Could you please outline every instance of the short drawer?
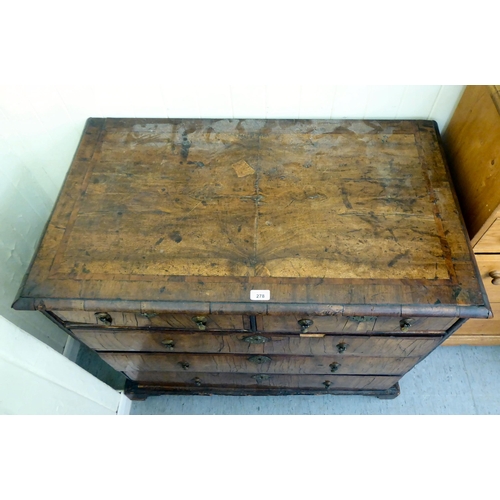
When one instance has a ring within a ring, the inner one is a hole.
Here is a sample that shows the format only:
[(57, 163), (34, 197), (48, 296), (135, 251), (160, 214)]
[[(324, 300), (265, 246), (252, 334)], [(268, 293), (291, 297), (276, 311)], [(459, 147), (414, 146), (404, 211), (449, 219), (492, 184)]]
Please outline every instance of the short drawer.
[[(490, 302), (500, 302), (500, 255), (486, 255), (476, 255), (476, 259), (483, 282)], [(493, 284), (493, 281), (496, 276), (497, 285)]]
[(75, 337), (91, 348), (98, 351), (208, 353), (261, 354), (311, 355), (339, 354), (343, 355), (401, 357), (417, 357), (426, 355), (440, 344), (442, 336), (424, 337), (402, 336), (398, 337), (385, 335), (378, 336), (348, 335), (324, 335), (320, 337), (303, 337), (299, 335), (248, 333), (217, 334), (202, 332), (150, 331), (142, 330), (98, 329), (82, 329), (74, 328), (72, 331)]
[(366, 357), (333, 355), (325, 356), (307, 356), (222, 354), (160, 353), (127, 353), (99, 352), (100, 357), (117, 370), (122, 372), (137, 371), (193, 372), (210, 373), (288, 374), (329, 374), (336, 373), (340, 374), (395, 375), (403, 375), (417, 363), (420, 358), (396, 357)]
[(456, 322), (457, 318), (441, 317), (399, 317), (381, 316), (377, 317), (371, 316), (310, 316), (290, 315), (286, 316), (257, 316), (257, 329), (262, 332), (313, 333), (401, 333), (438, 333), (443, 332)]
[(273, 375), (267, 376), (247, 374), (209, 373), (198, 373), (152, 372), (131, 370), (125, 373), (131, 380), (146, 384), (160, 384), (172, 388), (198, 390), (224, 388), (236, 390), (240, 388), (251, 388), (265, 393), (266, 389), (289, 389), (295, 392), (299, 390), (321, 391), (344, 390), (367, 390), (387, 390), (396, 384), (400, 377), (396, 376), (354, 376), (332, 375)]
[(164, 328), (181, 330), (222, 331), (243, 331), (250, 330), (250, 321), (247, 316), (239, 315), (202, 315), (167, 313), (156, 313), (152, 312), (144, 313), (128, 313), (108, 311), (54, 311), (53, 313), (57, 316), (71, 328), (72, 325), (96, 325), (110, 327), (153, 328)]

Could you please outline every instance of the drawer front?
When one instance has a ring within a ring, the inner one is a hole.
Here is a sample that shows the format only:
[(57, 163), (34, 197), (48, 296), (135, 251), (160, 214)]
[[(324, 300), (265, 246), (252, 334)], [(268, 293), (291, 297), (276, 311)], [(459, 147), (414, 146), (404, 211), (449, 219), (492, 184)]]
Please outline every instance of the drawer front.
[(432, 317), (421, 317), (407, 318), (384, 316), (375, 317), (371, 316), (307, 316), (291, 315), (289, 316), (257, 316), (257, 329), (263, 332), (311, 333), (315, 332), (320, 333), (413, 333), (421, 332), (426, 333), (434, 332), (438, 333), (446, 331), (458, 318)]
[(420, 358), (365, 357), (333, 355), (327, 356), (250, 355), (171, 353), (106, 353), (102, 352), (98, 354), (116, 370), (125, 372), (134, 371), (148, 371), (218, 373), (283, 374), (366, 374), (403, 375), (417, 363)]
[(110, 327), (151, 328), (165, 328), (181, 330), (222, 331), (243, 331), (250, 330), (250, 322), (248, 317), (241, 315), (203, 315), (160, 313), (127, 313), (108, 311), (54, 311), (54, 314), (71, 327), (71, 325), (96, 325)]
[(152, 372), (131, 370), (124, 373), (132, 380), (146, 384), (161, 384), (172, 387), (198, 389), (224, 387), (243, 387), (263, 390), (284, 388), (310, 390), (324, 390), (326, 394), (330, 390), (387, 390), (396, 384), (400, 377), (396, 376), (353, 376), (331, 375), (305, 375), (301, 376), (287, 375), (271, 375), (263, 376), (247, 374), (209, 373), (182, 373)]
[(321, 337), (302, 337), (298, 335), (263, 334), (254, 333), (228, 334), (216, 334), (201, 332), (186, 333), (182, 332), (105, 329), (75, 329), (71, 331), (81, 341), (89, 347), (98, 351), (165, 352), (259, 354), (310, 355), (339, 354), (343, 355), (399, 357), (417, 357), (426, 355), (440, 344), (442, 336), (426, 337), (361, 336), (325, 335)]
[[(483, 282), (490, 302), (500, 302), (500, 255), (490, 254), (492, 255), (476, 255), (476, 259)], [(497, 284), (493, 284), (494, 279)]]
[(471, 318), (455, 333), (449, 338), (455, 338), (464, 335), (500, 335), (500, 303), (491, 303), (491, 307), (493, 312), (493, 318), (487, 319), (477, 319)]

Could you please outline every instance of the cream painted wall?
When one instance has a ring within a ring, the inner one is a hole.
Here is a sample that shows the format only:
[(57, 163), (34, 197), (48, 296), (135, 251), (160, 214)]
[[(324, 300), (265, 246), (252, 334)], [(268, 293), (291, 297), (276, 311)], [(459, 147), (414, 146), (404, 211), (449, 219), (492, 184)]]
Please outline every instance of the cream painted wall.
[[(13, 311), (11, 307), (49, 217), (78, 143), (85, 121), (89, 117), (122, 117), (267, 118), (324, 118), (433, 119), (444, 130), (463, 91), (464, 86), (280, 86), (276, 85), (246, 86), (145, 86), (89, 85), (83, 86), (47, 85), (2, 85), (0, 89), (0, 315), (59, 352), (63, 351), (68, 336), (38, 312)], [(20, 390), (26, 399), (32, 387), (42, 387), (41, 375), (31, 369), (27, 357), (24, 369), (22, 360), (28, 345), (22, 331), (2, 319), (2, 335), (13, 336), (11, 348), (17, 352), (17, 365), (6, 359), (2, 362), (2, 376), (12, 377), (19, 382), (11, 396)], [(42, 359), (52, 359), (56, 352), (45, 350), (38, 351)], [(65, 377), (67, 367), (57, 365), (62, 370), (54, 375), (54, 380)], [(71, 401), (69, 395), (62, 401)], [(27, 408), (33, 408), (26, 400)]]

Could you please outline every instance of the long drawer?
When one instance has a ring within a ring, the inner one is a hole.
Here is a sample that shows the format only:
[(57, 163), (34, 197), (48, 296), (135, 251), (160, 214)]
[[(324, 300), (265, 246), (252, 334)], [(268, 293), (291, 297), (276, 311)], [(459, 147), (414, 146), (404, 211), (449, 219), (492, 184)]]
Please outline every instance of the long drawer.
[(109, 311), (56, 311), (55, 314), (70, 327), (74, 325), (96, 325), (110, 327), (151, 328), (166, 328), (186, 330), (196, 329), (205, 331), (244, 331), (250, 329), (250, 321), (247, 316), (226, 314), (216, 315), (201, 315), (169, 313), (156, 313), (152, 312), (138, 313), (128, 313)]
[(242, 387), (265, 391), (266, 389), (299, 389), (317, 391), (346, 390), (387, 390), (396, 384), (400, 377), (396, 376), (353, 376), (331, 375), (305, 375), (301, 376), (291, 375), (279, 375), (263, 376), (247, 374), (209, 373), (173, 373), (140, 371), (130, 370), (125, 373), (130, 379), (145, 384), (162, 384), (166, 387), (198, 389), (207, 389), (224, 387), (229, 388), (235, 388)]
[(126, 372), (132, 371), (199, 372), (210, 373), (295, 374), (337, 374), (403, 375), (417, 363), (420, 358), (395, 357), (343, 356), (339, 355), (319, 356), (255, 355), (227, 354), (155, 353), (124, 353), (102, 352), (98, 354), (116, 370)]
[(298, 335), (247, 333), (236, 333), (218, 334), (202, 332), (185, 333), (187, 332), (113, 329), (72, 329), (75, 337), (94, 350), (103, 351), (162, 352), (258, 354), (315, 355), (338, 354), (364, 356), (417, 357), (426, 355), (439, 345), (442, 336), (423, 337), (407, 336), (398, 337), (385, 335), (376, 336), (358, 335), (325, 335), (321, 337), (306, 337)]
[(457, 318), (443, 317), (419, 317), (413, 318), (407, 317), (375, 316), (318, 316), (296, 315), (289, 315), (285, 316), (256, 316), (257, 330), (264, 332), (285, 332), (296, 333), (305, 332), (332, 333), (375, 333), (379, 332), (394, 333), (443, 332), (456, 322)]

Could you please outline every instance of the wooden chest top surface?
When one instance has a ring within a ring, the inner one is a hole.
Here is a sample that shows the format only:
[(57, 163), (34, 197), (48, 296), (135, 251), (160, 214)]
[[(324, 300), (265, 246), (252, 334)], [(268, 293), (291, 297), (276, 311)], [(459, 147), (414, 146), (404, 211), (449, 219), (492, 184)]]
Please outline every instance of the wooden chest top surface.
[[(113, 303), (116, 311), (141, 309), (278, 313), (298, 307), (318, 313), (335, 313), (346, 307), (355, 312), (397, 312), (402, 306), (429, 315), (488, 316), (488, 308), (445, 166), (434, 121), (285, 120), (89, 119), (63, 188), (15, 308), (22, 309), (44, 308), (87, 309)], [(251, 289), (270, 290), (270, 301), (251, 302)]]

